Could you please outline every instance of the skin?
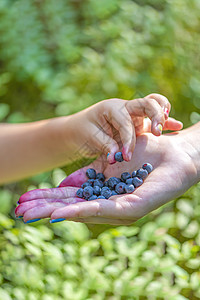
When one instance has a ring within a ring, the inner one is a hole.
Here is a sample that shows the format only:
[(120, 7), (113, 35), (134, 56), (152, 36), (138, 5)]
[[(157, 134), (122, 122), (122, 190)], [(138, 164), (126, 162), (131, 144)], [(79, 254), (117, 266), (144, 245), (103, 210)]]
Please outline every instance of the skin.
[[(104, 160), (101, 157), (89, 166), (79, 170), (70, 175), (61, 183), (60, 188), (44, 190), (34, 190), (22, 195), (19, 201), (20, 205), (16, 209), (16, 216), (23, 216), (25, 221), (37, 218), (51, 217), (52, 220), (60, 218), (64, 218), (68, 220), (87, 223), (120, 225), (123, 224), (130, 224), (152, 211), (175, 198), (181, 195), (193, 185), (200, 181), (200, 122), (195, 125), (185, 130), (164, 135), (157, 137), (149, 133), (145, 133), (138, 137), (133, 156), (130, 162), (124, 162), (110, 165)], [(154, 169), (145, 180), (143, 184), (132, 193), (119, 196), (113, 196), (107, 200), (99, 200), (87, 201), (76, 203), (76, 201), (81, 201), (75, 195), (78, 186), (86, 180), (85, 172), (88, 167), (93, 167), (99, 172), (103, 172), (107, 178), (114, 176), (118, 176), (125, 170), (130, 172), (137, 169), (142, 166), (146, 161), (153, 165)], [(58, 208), (58, 201), (62, 201)], [(74, 204), (70, 204), (72, 200)]]
[[(12, 182), (38, 173), (47, 171), (53, 168), (66, 165), (83, 157), (88, 157), (95, 158), (103, 153), (105, 156), (109, 153), (107, 160), (110, 164), (115, 163), (114, 154), (119, 150), (119, 146), (123, 145), (122, 150), (124, 159), (130, 162), (135, 146), (136, 136), (147, 131), (151, 131), (154, 135), (159, 136), (163, 126), (172, 130), (178, 130), (182, 127), (182, 123), (172, 119), (168, 119), (168, 115), (170, 110), (170, 104), (166, 97), (158, 94), (152, 94), (147, 97), (128, 101), (120, 99), (110, 99), (102, 101), (74, 115), (35, 122), (22, 124), (0, 124), (0, 184)], [(145, 123), (146, 115), (152, 122)]]

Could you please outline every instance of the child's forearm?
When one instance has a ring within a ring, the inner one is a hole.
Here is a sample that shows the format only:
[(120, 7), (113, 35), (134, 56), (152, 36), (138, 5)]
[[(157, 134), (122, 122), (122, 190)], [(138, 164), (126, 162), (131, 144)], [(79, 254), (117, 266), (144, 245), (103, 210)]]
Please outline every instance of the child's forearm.
[(0, 124), (0, 184), (6, 183), (21, 179), (25, 177), (33, 175), (37, 173), (49, 170), (55, 167), (61, 166), (69, 162), (72, 158), (72, 153), (76, 147), (73, 143), (73, 133), (70, 128), (72, 125), (71, 116), (67, 117), (64, 117), (30, 123), (18, 124)]

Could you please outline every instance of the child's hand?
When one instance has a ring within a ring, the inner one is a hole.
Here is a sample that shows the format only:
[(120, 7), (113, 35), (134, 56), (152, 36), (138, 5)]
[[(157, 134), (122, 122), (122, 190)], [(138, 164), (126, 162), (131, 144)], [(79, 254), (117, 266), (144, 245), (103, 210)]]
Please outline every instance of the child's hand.
[[(103, 152), (107, 157), (108, 162), (112, 164), (115, 162), (114, 155), (122, 147), (123, 159), (130, 162), (135, 146), (136, 140), (136, 136), (146, 132), (151, 132), (157, 136), (161, 135), (162, 130), (178, 130), (182, 129), (182, 123), (174, 119), (168, 117), (171, 106), (167, 98), (158, 94), (151, 94), (143, 98), (132, 100), (110, 99), (102, 101), (74, 115), (73, 120), (72, 139), (74, 140), (77, 147), (77, 151), (80, 156), (91, 157)], [(150, 119), (146, 119), (147, 116)]]

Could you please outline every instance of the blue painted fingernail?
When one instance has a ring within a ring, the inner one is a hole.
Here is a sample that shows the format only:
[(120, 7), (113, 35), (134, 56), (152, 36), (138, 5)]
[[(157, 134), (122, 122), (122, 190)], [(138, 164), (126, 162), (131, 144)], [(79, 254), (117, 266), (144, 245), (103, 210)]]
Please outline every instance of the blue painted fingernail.
[(27, 222), (23, 222), (26, 224), (35, 222), (40, 220), (42, 219), (38, 218), (36, 219), (28, 220)]
[(108, 157), (110, 153), (108, 153), (107, 155), (107, 159)]
[(54, 223), (61, 222), (67, 219), (63, 218), (57, 218), (59, 219), (54, 219), (50, 220), (50, 223)]
[(15, 218), (19, 219), (22, 219), (24, 217), (22, 216), (19, 216)]

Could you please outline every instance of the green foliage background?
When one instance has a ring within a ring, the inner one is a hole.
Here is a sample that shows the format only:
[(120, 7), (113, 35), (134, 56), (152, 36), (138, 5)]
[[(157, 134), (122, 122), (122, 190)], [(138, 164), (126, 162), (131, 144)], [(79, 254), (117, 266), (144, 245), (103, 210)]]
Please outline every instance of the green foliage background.
[[(173, 106), (171, 115), (183, 121), (185, 127), (200, 120), (200, 45), (199, 41), (200, 15), (200, 1), (195, 0), (60, 0), (0, 0), (0, 121), (13, 123), (31, 121), (74, 113), (100, 100), (112, 97), (129, 99), (155, 92), (163, 94), (169, 98)], [(0, 299), (39, 300), (65, 299), (74, 300), (96, 300), (107, 299), (111, 300), (152, 299), (200, 299), (200, 184), (196, 185), (180, 198), (161, 208), (130, 226), (124, 227), (87, 225), (69, 222), (51, 225), (45, 220), (41, 221), (34, 225), (25, 225), (14, 218), (14, 209), (19, 196), (28, 189), (50, 187), (56, 186), (66, 174), (70, 174), (75, 168), (71, 166), (38, 175), (20, 182), (0, 187)]]

